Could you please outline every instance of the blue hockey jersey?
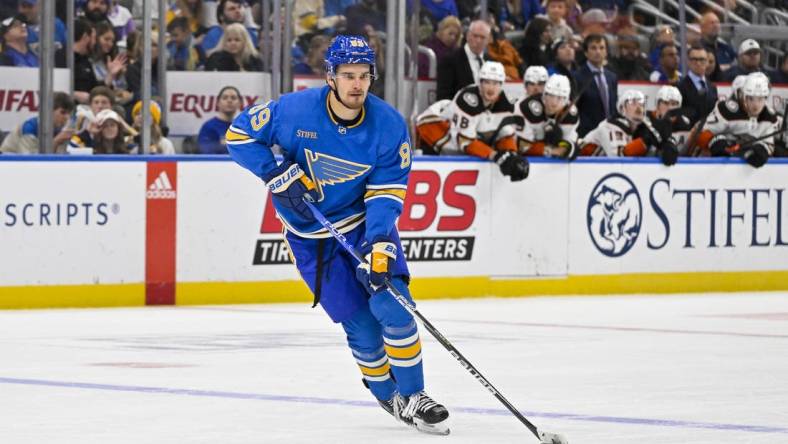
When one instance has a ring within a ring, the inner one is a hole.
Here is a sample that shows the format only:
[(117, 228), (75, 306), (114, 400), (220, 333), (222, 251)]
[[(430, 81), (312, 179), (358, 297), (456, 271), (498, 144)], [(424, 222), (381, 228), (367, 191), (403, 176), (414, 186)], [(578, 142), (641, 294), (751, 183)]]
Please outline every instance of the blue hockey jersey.
[[(366, 221), (365, 239), (371, 242), (379, 235), (389, 235), (401, 211), (406, 192), (412, 157), (407, 127), (403, 119), (395, 109), (377, 97), (370, 95), (366, 98), (359, 121), (347, 128), (333, 119), (328, 107), (329, 86), (283, 95), (278, 102), (272, 101), (245, 109), (233, 122), (226, 134), (226, 142), (231, 158), (261, 178), (277, 165), (271, 147), (278, 144), (282, 149), (284, 158), (299, 164), (301, 168), (316, 184), (318, 195), (317, 207), (344, 234)], [(291, 210), (274, 205), (288, 231), (307, 238), (323, 238), (331, 236), (317, 221), (305, 222), (294, 215)]]

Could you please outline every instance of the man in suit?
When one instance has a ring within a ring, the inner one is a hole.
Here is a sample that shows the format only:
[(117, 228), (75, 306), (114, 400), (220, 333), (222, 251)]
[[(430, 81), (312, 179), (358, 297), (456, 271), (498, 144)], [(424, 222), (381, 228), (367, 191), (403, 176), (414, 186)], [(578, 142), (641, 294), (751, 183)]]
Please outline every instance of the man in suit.
[(718, 92), (716, 86), (710, 82), (708, 78), (705, 74), (707, 69), (708, 61), (707, 50), (704, 46), (696, 45), (690, 48), (687, 54), (689, 60), (687, 76), (679, 82), (678, 87), (683, 99), (682, 104), (682, 114), (686, 116), (690, 119), (690, 124), (693, 125), (701, 118), (706, 115), (712, 110), (718, 99)]
[(470, 25), (466, 34), (466, 43), (445, 59), (444, 63), (439, 65), (437, 81), (437, 100), (453, 99), (455, 94), (462, 88), (471, 84), (478, 83), (479, 70), (484, 62), (484, 51), (491, 39), (491, 28), (487, 22), (480, 20), (474, 20)]
[(586, 62), (578, 68), (575, 74), (576, 82), (582, 93), (576, 104), (579, 112), (580, 123), (578, 129), (578, 137), (582, 137), (595, 128), (603, 121), (615, 115), (617, 99), (617, 76), (611, 71), (605, 68), (608, 52), (607, 41), (603, 35), (597, 34), (591, 34), (584, 39), (583, 46)]

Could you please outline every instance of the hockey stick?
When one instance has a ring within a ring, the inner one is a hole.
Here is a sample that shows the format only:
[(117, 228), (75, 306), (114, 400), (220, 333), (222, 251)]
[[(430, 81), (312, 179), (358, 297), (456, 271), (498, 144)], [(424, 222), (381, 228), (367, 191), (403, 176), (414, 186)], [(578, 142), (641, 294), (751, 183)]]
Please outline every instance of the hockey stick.
[[(516, 417), (539, 439), (541, 444), (568, 444), (567, 440), (562, 435), (541, 431), (516, 409), (448, 340), (419, 312), (417, 308), (406, 299), (390, 282), (386, 280), (386, 291), (394, 297), (396, 301), (421, 322), (425, 329), (445, 348), (449, 351), (452, 356), (486, 388)], [(365, 263), (365, 259), (348, 241), (346, 237), (335, 228), (311, 202), (304, 200), (306, 204), (314, 216), (341, 245), (344, 249), (348, 251), (358, 263)]]
[(786, 131), (786, 128), (788, 124), (785, 119), (788, 118), (788, 105), (787, 103), (783, 114), (783, 118), (781, 126), (778, 130), (760, 137), (747, 141), (743, 143), (739, 146), (739, 150), (753, 145), (758, 142), (780, 134)]

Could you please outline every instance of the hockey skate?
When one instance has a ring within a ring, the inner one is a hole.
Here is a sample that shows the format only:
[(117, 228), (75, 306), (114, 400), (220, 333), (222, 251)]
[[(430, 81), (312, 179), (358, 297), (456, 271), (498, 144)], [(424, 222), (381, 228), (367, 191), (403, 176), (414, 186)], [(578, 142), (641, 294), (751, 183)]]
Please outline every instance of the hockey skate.
[(446, 408), (432, 399), (423, 391), (407, 396), (395, 395), (393, 402), (395, 411), (401, 421), (425, 433), (441, 435), (448, 435), (450, 431), (448, 424), (448, 420), (449, 414)]

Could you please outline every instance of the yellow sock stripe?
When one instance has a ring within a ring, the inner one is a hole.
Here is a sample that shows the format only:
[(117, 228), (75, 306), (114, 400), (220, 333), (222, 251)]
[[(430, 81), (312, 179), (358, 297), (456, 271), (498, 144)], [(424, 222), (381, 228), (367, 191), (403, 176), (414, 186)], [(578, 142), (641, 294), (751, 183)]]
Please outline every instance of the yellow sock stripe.
[(410, 359), (418, 355), (421, 351), (421, 343), (418, 339), (414, 344), (404, 347), (397, 347), (391, 346), (387, 344), (384, 345), (387, 355), (391, 358), (402, 359)]
[(390, 369), (390, 365), (387, 361), (385, 364), (379, 367), (373, 368), (367, 367), (360, 365), (359, 366), (363, 375), (367, 376), (382, 376), (388, 373)]
[(365, 193), (364, 200), (374, 197), (382, 196), (387, 195), (391, 195), (403, 200), (405, 199), (406, 191), (402, 189), (388, 188), (390, 189), (373, 190), (369, 190)]

